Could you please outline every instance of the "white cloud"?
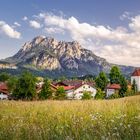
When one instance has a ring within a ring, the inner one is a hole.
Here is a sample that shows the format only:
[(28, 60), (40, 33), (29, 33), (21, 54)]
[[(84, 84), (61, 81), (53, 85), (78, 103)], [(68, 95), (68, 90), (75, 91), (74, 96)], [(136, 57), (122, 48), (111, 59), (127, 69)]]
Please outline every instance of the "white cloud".
[(140, 32), (140, 15), (137, 16), (133, 18), (131, 18), (131, 23), (129, 25), (130, 28), (136, 32)]
[(59, 33), (61, 30), (70, 35), (71, 39), (79, 41), (85, 48), (93, 50), (95, 54), (96, 54), (105, 58), (109, 61), (113, 63), (128, 65), (140, 66), (140, 37), (140, 15), (134, 17), (130, 17), (130, 14), (126, 11), (123, 16), (123, 18), (125, 18), (129, 19), (128, 28), (120, 26), (115, 28), (111, 28), (110, 26), (98, 25), (92, 25), (88, 23), (84, 22), (83, 23), (79, 22), (79, 20), (72, 16), (72, 17), (67, 18), (62, 15), (58, 16), (53, 14), (54, 13), (41, 13), (37, 16), (40, 21), (44, 21), (45, 26), (45, 30), (46, 30), (51, 33)]
[(131, 13), (127, 11), (126, 11), (120, 16), (120, 20), (124, 21), (122, 20), (126, 19), (131, 19)]
[(14, 22), (14, 25), (20, 27), (21, 26), (18, 22)]
[(28, 19), (25, 15), (22, 19), (23, 21), (27, 21)]
[(5, 34), (7, 36), (11, 38), (14, 38), (19, 39), (21, 37), (21, 33), (15, 30), (9, 25), (3, 21), (0, 21), (0, 32), (1, 34)]
[(55, 34), (59, 33), (64, 34), (65, 33), (63, 29), (55, 27), (49, 27), (51, 28), (47, 27), (49, 28), (46, 27), (45, 29), (46, 33), (51, 34)]
[(41, 27), (40, 23), (34, 20), (30, 20), (32, 21), (29, 21), (30, 26), (36, 29), (42, 28)]

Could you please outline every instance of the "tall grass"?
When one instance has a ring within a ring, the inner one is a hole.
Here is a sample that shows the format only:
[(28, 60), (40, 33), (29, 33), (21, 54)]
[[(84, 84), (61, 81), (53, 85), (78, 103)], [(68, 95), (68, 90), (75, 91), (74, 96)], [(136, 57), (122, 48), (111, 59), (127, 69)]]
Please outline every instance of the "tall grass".
[(128, 97), (120, 99), (112, 100), (101, 100), (97, 101), (93, 100), (87, 101), (36, 101), (32, 102), (12, 101), (0, 101), (0, 139), (3, 140), (95, 140), (121, 140), (119, 139), (128, 140), (140, 140), (140, 96), (135, 96), (133, 97)]

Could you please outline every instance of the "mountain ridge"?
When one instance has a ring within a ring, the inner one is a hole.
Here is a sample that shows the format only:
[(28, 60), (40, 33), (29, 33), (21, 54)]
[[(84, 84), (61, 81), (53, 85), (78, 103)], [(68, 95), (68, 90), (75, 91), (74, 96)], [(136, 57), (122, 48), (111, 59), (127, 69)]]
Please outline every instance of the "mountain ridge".
[[(108, 62), (105, 59), (95, 55), (91, 50), (86, 49), (81, 46), (79, 42), (75, 41), (70, 42), (62, 41), (58, 41), (55, 39), (51, 37), (40, 36), (36, 36), (32, 41), (26, 42), (18, 52), (13, 56), (2, 60), (4, 62), (17, 66), (17, 68), (22, 68), (39, 71), (48, 74), (55, 73), (53, 74), (57, 76), (56, 77), (60, 75), (69, 76), (78, 76), (90, 74), (96, 75), (101, 71), (108, 73), (112, 66), (115, 65)], [(134, 69), (134, 68), (135, 67), (118, 65), (122, 71), (123, 73), (127, 74), (131, 73)]]

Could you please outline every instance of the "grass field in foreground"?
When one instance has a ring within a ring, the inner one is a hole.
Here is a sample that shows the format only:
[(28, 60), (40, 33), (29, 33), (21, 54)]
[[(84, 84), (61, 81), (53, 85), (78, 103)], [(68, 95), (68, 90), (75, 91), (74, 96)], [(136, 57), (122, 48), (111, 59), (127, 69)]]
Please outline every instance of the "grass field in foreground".
[(13, 101), (0, 101), (0, 139), (3, 140), (95, 140), (115, 140), (119, 139), (128, 140), (140, 140), (140, 96), (134, 96), (132, 97), (128, 97), (120, 99), (112, 100), (101, 100), (97, 101), (93, 100), (87, 101), (35, 101), (31, 102)]

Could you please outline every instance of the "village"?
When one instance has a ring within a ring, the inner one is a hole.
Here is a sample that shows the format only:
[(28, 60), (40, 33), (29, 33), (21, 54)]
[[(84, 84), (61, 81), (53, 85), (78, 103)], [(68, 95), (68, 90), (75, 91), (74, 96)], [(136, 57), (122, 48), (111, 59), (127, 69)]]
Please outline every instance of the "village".
[[(98, 97), (99, 96), (101, 96), (102, 100), (103, 98), (106, 99), (120, 97), (118, 96), (120, 92), (121, 86), (119, 83), (115, 82), (114, 83), (108, 82), (102, 90), (102, 92), (98, 93), (99, 91), (99, 89), (97, 85), (99, 83), (95, 81), (97, 80), (91, 81), (86, 80), (70, 79), (64, 79), (66, 80), (56, 81), (51, 81), (49, 85), (53, 93), (54, 94), (59, 88), (63, 88), (65, 95), (66, 98), (64, 99), (74, 99), (78, 100), (83, 99), (85, 93), (85, 96), (87, 96), (87, 99), (94, 99)], [(135, 69), (135, 70), (131, 75), (131, 82), (127, 82), (127, 90), (125, 94), (126, 94), (125, 96), (129, 96), (128, 90), (129, 92), (133, 89), (135, 93), (140, 91), (140, 69)], [(3, 100), (11, 100), (12, 98), (12, 94), (9, 90), (7, 81), (3, 82), (0, 82), (0, 99)], [(44, 84), (44, 80), (40, 80), (36, 82), (36, 93), (39, 94), (42, 90)], [(98, 94), (102, 94), (103, 95), (96, 95)], [(123, 97), (125, 95), (121, 96)], [(86, 97), (84, 98), (86, 99)], [(134, 84), (136, 85), (133, 85)]]

